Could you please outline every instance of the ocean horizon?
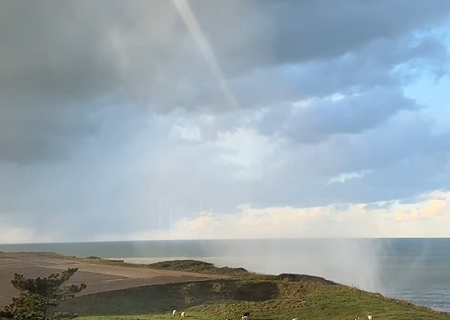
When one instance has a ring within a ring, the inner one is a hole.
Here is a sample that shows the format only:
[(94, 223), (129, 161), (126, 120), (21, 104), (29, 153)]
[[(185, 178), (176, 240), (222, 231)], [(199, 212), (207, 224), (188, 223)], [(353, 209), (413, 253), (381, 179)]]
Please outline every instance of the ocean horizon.
[(0, 244), (0, 251), (11, 252), (54, 252), (59, 254), (79, 257), (96, 256), (109, 259), (122, 259), (127, 262), (146, 264), (164, 260), (193, 259), (211, 262), (218, 266), (243, 267), (250, 271), (269, 274), (291, 273), (306, 274), (317, 276), (372, 292), (378, 292), (386, 296), (410, 301), (412, 303), (450, 312), (450, 238), (299, 238), (293, 239), (183, 240), (115, 241), (13, 244)]

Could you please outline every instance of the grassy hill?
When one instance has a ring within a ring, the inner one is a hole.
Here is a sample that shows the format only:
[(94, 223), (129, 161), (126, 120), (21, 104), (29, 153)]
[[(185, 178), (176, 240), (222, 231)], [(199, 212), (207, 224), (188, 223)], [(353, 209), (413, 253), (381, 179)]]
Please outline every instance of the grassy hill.
[(450, 319), (450, 314), (410, 304), (409, 302), (387, 298), (380, 294), (367, 292), (313, 276), (285, 274), (275, 276), (255, 274), (241, 268), (217, 268), (209, 263), (192, 260), (180, 260), (155, 263), (146, 267), (152, 268), (226, 275), (229, 279), (149, 286), (82, 296), (66, 302), (62, 305), (63, 309), (76, 312), (85, 319), (151, 319), (155, 320), (172, 319), (171, 310), (185, 311), (189, 319), (222, 320), (228, 318), (239, 320), (243, 312), (250, 311), (252, 320), (289, 320), (295, 318), (313, 320), (325, 319), (330, 320), (353, 319), (357, 316), (367, 319), (367, 315), (373, 315), (376, 319), (391, 320), (431, 320)]
[(195, 260), (174, 260), (170, 261), (164, 261), (146, 265), (146, 267), (150, 268), (167, 270), (180, 271), (192, 272), (209, 274), (224, 275), (238, 277), (247, 277), (254, 274), (249, 272), (244, 268), (216, 267), (211, 263)]

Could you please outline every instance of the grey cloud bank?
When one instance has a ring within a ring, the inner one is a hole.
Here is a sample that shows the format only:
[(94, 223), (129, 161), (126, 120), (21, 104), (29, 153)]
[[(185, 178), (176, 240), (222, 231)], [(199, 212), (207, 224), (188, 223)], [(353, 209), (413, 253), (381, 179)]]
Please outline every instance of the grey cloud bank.
[[(449, 166), (448, 133), (437, 135), (432, 132), (433, 122), (426, 116), (426, 108), (403, 94), (403, 87), (423, 76), (446, 77), (449, 59), (445, 41), (433, 31), (433, 27), (447, 27), (450, 15), (450, 2), (434, 0), (426, 3), (421, 1), (252, 1), (189, 2), (242, 109), (231, 110), (192, 37), (170, 1), (46, 1), (32, 2), (16, 0), (0, 2), (0, 217), (5, 225), (28, 227), (39, 233), (54, 233), (57, 239), (91, 238), (100, 233), (125, 233), (168, 228), (178, 219), (198, 211), (200, 198), (217, 213), (231, 213), (239, 204), (252, 203), (264, 206), (314, 206), (335, 203), (372, 202), (414, 197), (431, 190), (448, 188)], [(357, 172), (371, 170), (365, 177), (327, 185), (330, 179), (344, 172)], [(55, 233), (54, 225), (63, 228)], [(168, 219), (169, 206), (174, 208)]]

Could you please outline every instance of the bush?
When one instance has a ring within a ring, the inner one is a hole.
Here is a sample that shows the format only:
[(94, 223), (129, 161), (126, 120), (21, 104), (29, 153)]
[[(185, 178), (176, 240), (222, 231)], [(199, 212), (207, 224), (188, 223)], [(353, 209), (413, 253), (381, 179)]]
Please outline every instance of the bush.
[(18, 297), (13, 298), (13, 302), (0, 311), (0, 319), (27, 320), (67, 319), (76, 317), (76, 314), (66, 314), (55, 311), (61, 301), (67, 300), (73, 298), (75, 294), (86, 288), (86, 285), (82, 284), (78, 286), (72, 284), (68, 285), (63, 283), (68, 281), (75, 273), (79, 269), (75, 268), (70, 268), (62, 273), (54, 273), (45, 278), (27, 279), (23, 275), (15, 273), (14, 279), (10, 282), (19, 292)]

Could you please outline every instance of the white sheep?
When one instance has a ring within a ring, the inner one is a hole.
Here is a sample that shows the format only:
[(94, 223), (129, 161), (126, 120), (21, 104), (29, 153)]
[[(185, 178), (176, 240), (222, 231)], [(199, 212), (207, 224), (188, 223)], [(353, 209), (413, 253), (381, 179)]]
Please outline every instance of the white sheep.
[(184, 318), (185, 318), (185, 312), (183, 312), (185, 311), (181, 312), (181, 317)]
[(176, 310), (175, 311), (174, 309), (172, 313), (174, 317), (176, 314)]
[(368, 318), (368, 320), (374, 320), (373, 316), (369, 315), (367, 316)]

